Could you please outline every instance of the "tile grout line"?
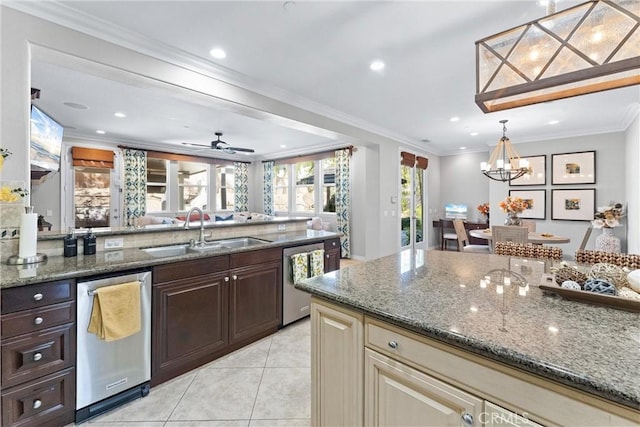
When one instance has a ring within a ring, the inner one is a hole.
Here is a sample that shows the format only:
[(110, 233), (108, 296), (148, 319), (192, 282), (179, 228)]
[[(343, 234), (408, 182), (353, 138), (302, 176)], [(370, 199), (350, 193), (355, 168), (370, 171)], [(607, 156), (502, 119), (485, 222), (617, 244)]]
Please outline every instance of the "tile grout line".
[(272, 336), (269, 344), (269, 348), (262, 368), (262, 371), (260, 379), (252, 407), (251, 413), (249, 419), (249, 426), (251, 425), (251, 421), (252, 421), (256, 403), (257, 403), (257, 398), (259, 394), (260, 389), (264, 375), (267, 363), (273, 343), (273, 336)]
[(194, 375), (191, 381), (185, 389), (184, 391), (178, 400), (178, 401), (165, 421), (162, 427), (166, 427), (170, 420), (173, 414), (182, 401), (184, 397), (195, 380), (200, 374), (202, 368), (198, 368), (196, 375)]

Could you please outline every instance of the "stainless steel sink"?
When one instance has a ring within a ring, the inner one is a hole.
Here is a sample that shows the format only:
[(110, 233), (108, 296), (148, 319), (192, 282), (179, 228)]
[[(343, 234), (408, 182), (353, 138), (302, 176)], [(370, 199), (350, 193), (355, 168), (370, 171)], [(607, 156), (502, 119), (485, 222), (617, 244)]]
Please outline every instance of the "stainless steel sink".
[(179, 245), (159, 246), (157, 247), (141, 248), (142, 251), (153, 257), (157, 258), (175, 256), (184, 255), (188, 252), (189, 244), (181, 244)]
[(270, 243), (269, 241), (250, 237), (243, 237), (239, 238), (235, 238), (211, 241), (193, 246), (186, 244), (170, 245), (145, 248), (141, 248), (142, 251), (153, 257), (157, 258), (184, 255), (188, 253), (214, 251), (248, 247)]

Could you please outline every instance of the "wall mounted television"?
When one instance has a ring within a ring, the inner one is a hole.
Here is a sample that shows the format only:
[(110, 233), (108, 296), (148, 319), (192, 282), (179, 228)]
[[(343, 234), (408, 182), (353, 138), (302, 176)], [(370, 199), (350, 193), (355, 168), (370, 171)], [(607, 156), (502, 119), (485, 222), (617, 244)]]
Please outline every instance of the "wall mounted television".
[(37, 169), (51, 171), (58, 171), (60, 167), (60, 158), (63, 135), (63, 127), (56, 121), (34, 105), (32, 104), (30, 118), (30, 164)]
[(467, 205), (461, 204), (445, 204), (445, 219), (458, 219), (467, 220)]

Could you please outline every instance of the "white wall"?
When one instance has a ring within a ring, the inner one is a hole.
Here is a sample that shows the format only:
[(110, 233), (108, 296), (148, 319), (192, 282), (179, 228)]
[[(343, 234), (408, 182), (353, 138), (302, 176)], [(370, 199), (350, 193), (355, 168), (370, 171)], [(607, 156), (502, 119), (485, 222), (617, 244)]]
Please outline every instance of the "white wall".
[(441, 205), (437, 206), (439, 217), (444, 219), (444, 205), (448, 203), (464, 204), (468, 206), (468, 221), (484, 222), (484, 218), (476, 208), (479, 204), (489, 202), (489, 180), (480, 173), (480, 163), (487, 160), (489, 156), (489, 152), (483, 153), (471, 153), (459, 155), (445, 156), (441, 158), (440, 188), (441, 194)]
[(635, 119), (628, 128), (625, 133), (625, 169), (626, 193), (628, 228), (627, 238), (628, 244), (628, 253), (640, 254), (640, 150), (640, 114), (636, 113)]
[[(52, 230), (60, 230), (62, 221), (61, 212), (61, 172), (49, 173), (49, 175), (44, 182), (36, 185), (32, 185), (31, 190), (31, 202), (35, 212), (45, 217), (46, 221), (52, 224)], [(52, 215), (47, 215), (47, 211), (51, 211)]]

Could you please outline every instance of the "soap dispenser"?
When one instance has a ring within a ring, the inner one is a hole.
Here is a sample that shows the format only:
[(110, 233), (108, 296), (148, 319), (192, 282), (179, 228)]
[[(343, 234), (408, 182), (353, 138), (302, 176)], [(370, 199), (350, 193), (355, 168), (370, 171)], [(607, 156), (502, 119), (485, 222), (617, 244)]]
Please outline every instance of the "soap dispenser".
[(83, 251), (84, 255), (91, 255), (96, 254), (96, 236), (94, 232), (89, 227), (87, 234), (83, 238)]
[(64, 257), (70, 257), (77, 256), (77, 239), (74, 234), (73, 228), (69, 227), (67, 235), (63, 238), (64, 244)]

